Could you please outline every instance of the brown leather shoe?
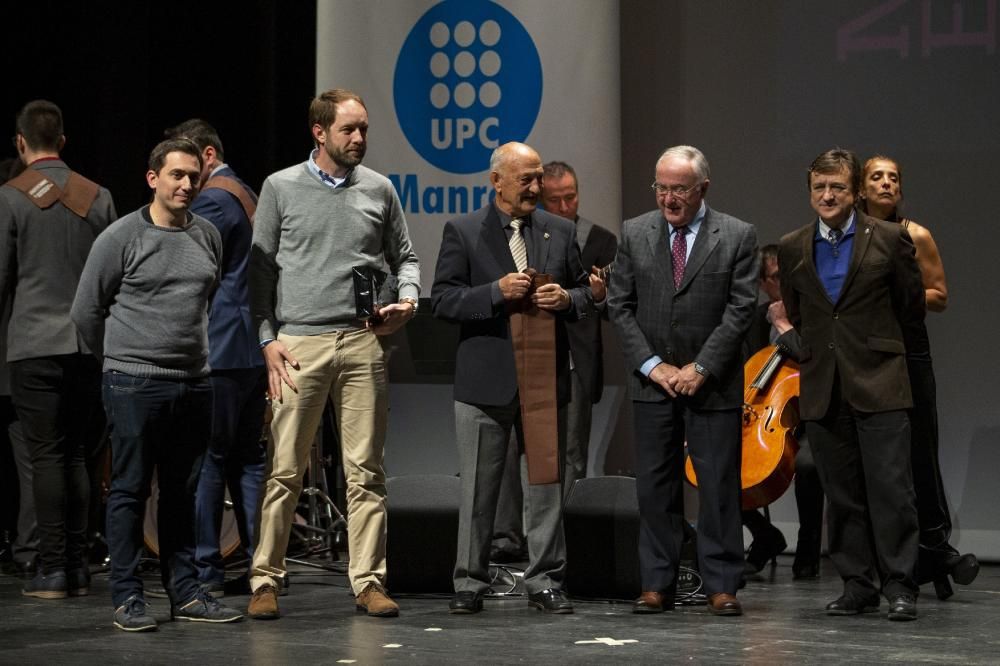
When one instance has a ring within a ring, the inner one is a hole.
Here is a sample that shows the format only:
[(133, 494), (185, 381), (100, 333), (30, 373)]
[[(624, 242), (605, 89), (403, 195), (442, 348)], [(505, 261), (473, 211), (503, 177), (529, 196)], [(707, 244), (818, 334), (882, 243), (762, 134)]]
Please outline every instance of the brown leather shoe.
[(372, 582), (367, 585), (361, 593), (356, 596), (356, 609), (359, 611), (365, 611), (369, 616), (382, 617), (396, 617), (399, 613), (399, 607), (388, 595), (384, 588), (379, 584)]
[(253, 594), (248, 606), (247, 614), (250, 618), (257, 619), (276, 619), (280, 617), (277, 598), (278, 594), (276, 588), (268, 583), (255, 590)]
[(665, 595), (655, 591), (643, 591), (633, 604), (632, 612), (639, 614), (648, 614), (659, 613), (673, 609), (673, 599), (668, 599)]
[(742, 615), (742, 607), (740, 603), (734, 595), (726, 593), (717, 593), (712, 595), (708, 599), (708, 606), (712, 614), (720, 616), (737, 616)]

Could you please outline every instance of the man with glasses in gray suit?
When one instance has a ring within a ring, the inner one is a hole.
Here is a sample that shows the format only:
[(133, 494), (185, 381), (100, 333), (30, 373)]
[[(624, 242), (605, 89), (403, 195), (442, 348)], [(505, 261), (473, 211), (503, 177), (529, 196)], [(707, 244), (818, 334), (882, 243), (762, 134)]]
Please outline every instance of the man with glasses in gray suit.
[(744, 390), (740, 349), (756, 307), (758, 264), (755, 227), (707, 206), (704, 199), (709, 187), (709, 165), (703, 153), (690, 145), (667, 148), (657, 161), (653, 188), (658, 209), (624, 222), (608, 298), (611, 318), (619, 333), (629, 375), (628, 391), (633, 403), (636, 443), (637, 488), (640, 514), (639, 555), (642, 593), (632, 608), (637, 613), (655, 613), (673, 609), (683, 527), (683, 471), (685, 440), (699, 481), (698, 562), (710, 611), (716, 615), (741, 615), (743, 610), (735, 595), (743, 574), (744, 562), (740, 504), (740, 409)]

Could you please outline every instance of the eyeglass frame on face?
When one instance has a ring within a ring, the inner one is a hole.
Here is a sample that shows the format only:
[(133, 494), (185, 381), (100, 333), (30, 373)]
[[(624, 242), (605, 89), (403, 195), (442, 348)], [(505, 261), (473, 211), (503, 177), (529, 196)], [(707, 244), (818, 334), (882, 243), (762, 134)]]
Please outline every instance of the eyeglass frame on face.
[(671, 186), (665, 186), (655, 181), (650, 186), (656, 196), (673, 196), (684, 201), (696, 189), (701, 187), (704, 183), (700, 182), (685, 188), (679, 185)]

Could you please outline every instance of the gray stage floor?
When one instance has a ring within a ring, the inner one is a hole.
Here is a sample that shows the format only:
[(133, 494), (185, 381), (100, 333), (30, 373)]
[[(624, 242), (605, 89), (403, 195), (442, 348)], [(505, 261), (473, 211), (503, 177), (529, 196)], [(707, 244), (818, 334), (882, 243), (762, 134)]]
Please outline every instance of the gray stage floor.
[[(343, 575), (309, 570), (294, 574), (290, 594), (281, 598), (282, 620), (220, 625), (164, 622), (154, 634), (127, 634), (113, 628), (106, 577), (96, 576), (91, 596), (57, 601), (31, 600), (20, 595), (20, 579), (0, 575), (0, 664), (148, 663), (257, 664), (508, 663), (726, 663), (753, 664), (815, 663), (1000, 664), (1000, 566), (985, 566), (973, 586), (958, 587), (951, 601), (937, 601), (929, 585), (922, 590), (917, 622), (898, 623), (885, 620), (885, 602), (880, 613), (846, 618), (826, 617), (822, 607), (840, 593), (840, 582), (826, 559), (820, 580), (792, 581), (790, 556), (781, 556), (775, 571), (752, 578), (740, 595), (746, 615), (736, 618), (714, 618), (701, 606), (685, 607), (663, 615), (634, 616), (628, 604), (577, 601), (575, 615), (549, 617), (529, 608), (523, 598), (487, 600), (484, 612), (473, 616), (449, 616), (446, 596), (397, 596), (403, 611), (398, 619), (378, 619), (356, 614)], [(155, 617), (169, 618), (166, 599), (150, 599)], [(244, 609), (247, 596), (229, 596), (227, 602)]]

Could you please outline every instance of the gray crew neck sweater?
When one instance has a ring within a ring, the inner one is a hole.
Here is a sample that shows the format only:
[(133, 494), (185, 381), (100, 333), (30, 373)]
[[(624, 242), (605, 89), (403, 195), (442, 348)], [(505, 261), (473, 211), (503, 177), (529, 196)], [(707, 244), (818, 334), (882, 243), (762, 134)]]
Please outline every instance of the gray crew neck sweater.
[(220, 233), (209, 221), (189, 213), (189, 223), (180, 229), (154, 226), (147, 206), (125, 216), (102, 232), (95, 240), (83, 271), (70, 314), (90, 350), (103, 350), (103, 369), (137, 376), (170, 379), (202, 377), (209, 374), (207, 330), (209, 304), (220, 277), (222, 246)]
[(361, 328), (365, 324), (357, 318), (351, 270), (355, 266), (368, 266), (383, 270), (386, 266), (398, 278), (399, 298), (419, 296), (419, 262), (413, 250), (400, 202), (389, 180), (376, 172), (360, 165), (352, 170), (343, 184), (335, 188), (322, 183), (304, 162), (270, 175), (263, 185), (255, 216), (250, 268), (250, 310), (261, 340), (274, 339), (279, 331), (294, 335), (310, 335)]

